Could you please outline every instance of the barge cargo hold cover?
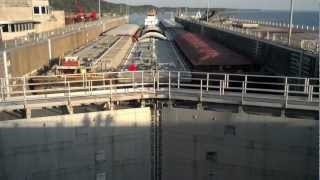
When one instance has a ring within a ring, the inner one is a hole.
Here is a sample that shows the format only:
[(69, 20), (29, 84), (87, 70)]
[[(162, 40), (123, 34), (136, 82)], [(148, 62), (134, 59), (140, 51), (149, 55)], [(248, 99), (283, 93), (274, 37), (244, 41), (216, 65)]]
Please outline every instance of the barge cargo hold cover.
[(175, 42), (179, 48), (191, 65), (194, 70), (209, 71), (215, 70), (216, 71), (230, 72), (249, 71), (253, 69), (254, 65), (249, 59), (213, 41), (208, 40), (198, 34), (191, 33), (179, 30), (175, 38)]

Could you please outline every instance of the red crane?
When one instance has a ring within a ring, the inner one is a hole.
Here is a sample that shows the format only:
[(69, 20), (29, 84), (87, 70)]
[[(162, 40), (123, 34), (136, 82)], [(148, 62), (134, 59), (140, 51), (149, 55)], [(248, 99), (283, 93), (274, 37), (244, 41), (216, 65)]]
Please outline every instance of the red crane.
[(82, 7), (79, 0), (75, 0), (75, 6), (77, 10), (77, 14), (76, 12), (74, 16), (74, 21), (77, 22), (81, 22), (92, 21), (97, 20), (97, 14), (95, 10), (91, 11), (91, 13), (86, 14), (85, 9), (83, 6)]

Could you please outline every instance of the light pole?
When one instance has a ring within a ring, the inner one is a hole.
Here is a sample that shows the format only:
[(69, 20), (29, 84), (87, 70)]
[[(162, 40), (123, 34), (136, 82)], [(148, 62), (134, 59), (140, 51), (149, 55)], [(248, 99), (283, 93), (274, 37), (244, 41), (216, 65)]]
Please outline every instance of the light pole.
[(101, 0), (98, 0), (98, 8), (99, 18), (101, 18)]
[(291, 45), (292, 28), (293, 28), (293, 14), (294, 4), (293, 0), (290, 0), (290, 22), (289, 26), (288, 41), (288, 45)]
[(207, 14), (206, 12), (207, 20), (207, 24), (209, 21), (209, 12), (210, 4), (210, 0), (207, 0)]

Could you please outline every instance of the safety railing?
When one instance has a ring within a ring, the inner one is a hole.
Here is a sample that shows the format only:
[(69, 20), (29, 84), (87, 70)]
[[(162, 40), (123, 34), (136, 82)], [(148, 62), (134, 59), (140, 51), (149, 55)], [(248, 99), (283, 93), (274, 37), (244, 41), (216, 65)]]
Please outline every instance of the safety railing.
[(59, 100), (59, 98), (70, 100), (77, 97), (87, 97), (99, 95), (107, 95), (110, 97), (117, 95), (129, 95), (132, 93), (163, 95), (170, 99), (179, 96), (198, 97), (201, 102), (212, 96), (225, 97), (238, 97), (243, 101), (247, 98), (255, 99), (259, 101), (277, 102), (280, 101), (286, 106), (291, 103), (296, 104), (314, 103), (316, 105), (319, 100), (319, 79), (315, 78), (306, 78), (256, 75), (229, 74), (193, 72), (161, 71), (138, 71), (136, 72), (116, 72), (68, 75), (58, 76), (35, 76), (0, 79), (0, 90), (1, 98), (0, 103), (19, 102), (26, 105), (29, 101), (46, 99)]
[[(256, 24), (273, 27), (282, 28), (289, 28), (290, 26), (290, 24), (286, 22), (279, 21), (275, 21), (259, 20), (246, 19), (234, 18), (230, 18), (231, 21), (236, 22), (247, 23)], [(315, 26), (306, 25), (298, 24), (293, 24), (292, 26), (294, 30), (297, 30), (309, 32), (318, 32), (319, 30), (319, 28)]]

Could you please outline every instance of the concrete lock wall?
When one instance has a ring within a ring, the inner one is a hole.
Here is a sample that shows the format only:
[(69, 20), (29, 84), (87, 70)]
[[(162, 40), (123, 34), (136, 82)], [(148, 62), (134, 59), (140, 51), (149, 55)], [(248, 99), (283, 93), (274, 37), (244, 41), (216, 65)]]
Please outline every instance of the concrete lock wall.
[[(28, 74), (45, 66), (49, 64), (49, 60), (56, 58), (85, 45), (85, 44), (94, 40), (103, 32), (111, 29), (127, 22), (126, 18), (120, 18), (120, 19), (109, 21), (108, 20), (97, 26), (91, 27), (81, 31), (69, 33), (65, 34), (65, 35), (53, 37), (47, 40), (42, 41), (16, 48), (12, 49), (8, 49), (4, 51), (6, 55), (6, 59), (7, 69), (8, 74), (0, 73), (0, 77), (5, 77), (9, 76), (13, 77), (22, 76)], [(2, 61), (0, 64), (4, 64), (4, 56), (2, 52), (1, 56)]]
[(55, 180), (104, 180), (108, 179), (117, 180), (129, 179), (136, 180), (145, 180), (150, 179), (150, 132), (151, 112), (149, 108), (132, 109), (89, 113), (59, 116), (35, 118), (27, 120), (0, 121), (0, 180), (42, 180), (46, 179)]
[(162, 125), (162, 178), (166, 180), (171, 180), (182, 179), (186, 180), (203, 179), (217, 179), (222, 180), (226, 179), (249, 180), (294, 180), (317, 179), (318, 140), (316, 140), (318, 129), (318, 121), (294, 118), (276, 117), (269, 115), (260, 115), (248, 114), (244, 112), (234, 113), (215, 110), (197, 110), (177, 108), (164, 108), (161, 113)]
[(315, 54), (311, 54), (305, 51), (287, 47), (279, 45), (265, 41), (251, 38), (230, 32), (228, 32), (211, 27), (207, 27), (181, 19), (177, 18), (176, 20), (183, 25), (186, 30), (196, 33), (200, 33), (211, 39), (220, 43), (231, 49), (254, 59), (255, 59), (257, 64), (259, 64), (264, 72), (273, 75), (295, 76), (310, 77), (318, 77), (319, 73), (319, 60)]
[(42, 42), (32, 46), (27, 46), (23, 48), (18, 48), (13, 51), (7, 53), (7, 60), (11, 65), (9, 69), (8, 67), (8, 73), (13, 77), (17, 76), (21, 76), (48, 64), (49, 55), (48, 48), (48, 43), (46, 42)]

